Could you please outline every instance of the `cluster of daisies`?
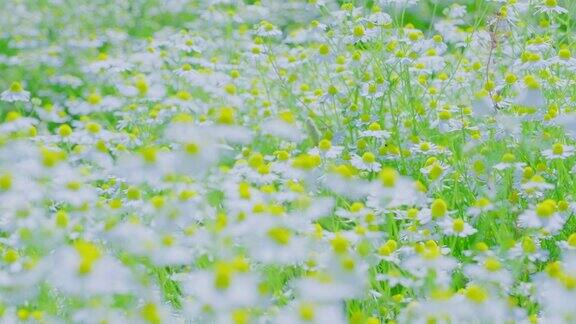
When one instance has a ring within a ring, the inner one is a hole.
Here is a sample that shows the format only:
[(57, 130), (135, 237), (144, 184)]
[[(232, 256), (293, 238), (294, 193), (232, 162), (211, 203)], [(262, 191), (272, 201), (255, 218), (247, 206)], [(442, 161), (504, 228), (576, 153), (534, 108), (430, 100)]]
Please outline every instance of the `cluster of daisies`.
[(126, 0), (38, 1), (0, 0), (0, 8), (0, 64), (0, 323), (353, 323), (576, 323), (576, 148), (576, 0), (500, 0), (452, 1), (430, 0)]

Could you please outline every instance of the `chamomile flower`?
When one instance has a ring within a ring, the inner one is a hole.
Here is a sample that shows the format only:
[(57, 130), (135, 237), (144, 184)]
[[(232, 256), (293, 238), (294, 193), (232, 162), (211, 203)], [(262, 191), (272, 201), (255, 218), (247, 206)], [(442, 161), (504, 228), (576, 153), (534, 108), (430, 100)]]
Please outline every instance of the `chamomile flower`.
[(521, 184), (521, 189), (528, 195), (540, 196), (546, 191), (554, 188), (554, 184), (548, 183), (541, 175), (537, 174), (529, 179), (525, 182)]
[(363, 156), (354, 155), (351, 160), (352, 165), (356, 168), (362, 170), (366, 171), (377, 172), (381, 169), (381, 165), (378, 161), (374, 153), (370, 152), (366, 152), (361, 155)]
[(415, 144), (410, 148), (413, 153), (425, 155), (435, 155), (441, 153), (441, 149), (435, 144), (427, 141), (422, 141), (420, 142)]
[(566, 240), (557, 242), (560, 248), (570, 251), (576, 250), (576, 235), (575, 233), (571, 233)]
[(568, 10), (560, 6), (559, 5), (557, 0), (541, 0), (541, 4), (537, 5), (538, 10), (536, 11), (540, 13), (555, 14), (561, 14), (566, 13), (569, 11)]
[(307, 244), (306, 240), (295, 232), (292, 228), (290, 224), (284, 224), (272, 219), (266, 219), (262, 220), (254, 218), (250, 218), (240, 226), (237, 230), (246, 232), (238, 234), (247, 236), (243, 239), (248, 247), (254, 247), (251, 255), (253, 258), (262, 262), (276, 264), (291, 264), (305, 261), (306, 253), (305, 245)]
[(460, 237), (466, 237), (471, 235), (477, 232), (477, 230), (469, 224), (460, 218), (455, 218), (453, 219), (449, 218), (445, 218), (438, 222), (443, 231), (447, 235), (452, 235)]
[(372, 82), (367, 82), (362, 85), (362, 96), (371, 99), (377, 99), (383, 96), (384, 94), (385, 86), (381, 84), (379, 84)]
[(277, 37), (282, 35), (282, 33), (276, 26), (271, 23), (267, 21), (262, 21), (256, 26), (255, 31), (256, 35), (264, 37)]
[(572, 298), (574, 294), (573, 290), (575, 270), (574, 269), (574, 255), (569, 255), (561, 262), (550, 262), (546, 267), (545, 272), (541, 273), (535, 281), (536, 288), (534, 294), (537, 301), (550, 311), (542, 316), (542, 321), (553, 322), (562, 322), (574, 317), (575, 313), (568, 300)]
[(479, 91), (475, 96), (475, 100), (473, 100), (471, 105), (473, 109), (472, 111), (475, 117), (483, 118), (489, 115), (494, 112), (494, 105), (491, 97), (488, 91), (484, 90), (485, 91)]
[(448, 275), (457, 265), (456, 261), (450, 257), (445, 255), (447, 251), (440, 247), (436, 242), (431, 240), (424, 243), (417, 243), (414, 248), (415, 253), (407, 258), (402, 264), (402, 266), (415, 276), (421, 278), (427, 275), (428, 271), (434, 271), (438, 276), (438, 283), (445, 283), (449, 281)]
[[(246, 307), (256, 302), (258, 298), (258, 283), (256, 275), (249, 272), (245, 262), (241, 260), (221, 261), (214, 265), (213, 269), (195, 271), (177, 278), (185, 292), (194, 298), (203, 305), (207, 305), (212, 309), (220, 312), (237, 308)], [(203, 309), (205, 313), (209, 309)], [(189, 307), (194, 307), (192, 303)]]
[(70, 113), (76, 115), (82, 115), (91, 113), (96, 112), (108, 112), (113, 111), (121, 107), (122, 102), (117, 98), (113, 96), (102, 96), (98, 93), (94, 92), (87, 95), (85, 100), (71, 100), (66, 104)]
[(485, 197), (480, 197), (482, 198), (477, 199), (473, 206), (468, 209), (468, 214), (474, 217), (476, 217), (484, 213), (490, 212), (491, 211), (495, 209), (495, 207), (493, 203), (489, 199)]
[(563, 226), (566, 221), (566, 217), (559, 209), (558, 203), (550, 198), (539, 203), (532, 209), (526, 211), (519, 216), (518, 221), (521, 227), (535, 228), (551, 234), (558, 232)]
[(334, 323), (347, 323), (342, 312), (339, 308), (337, 304), (331, 303), (318, 303), (303, 301), (298, 304), (293, 305), (288, 307), (288, 309), (280, 314), (275, 318), (275, 322), (283, 324), (294, 323), (323, 323), (327, 322)]
[(183, 264), (190, 262), (193, 251), (187, 251), (185, 247), (180, 245), (177, 238), (171, 234), (160, 235), (141, 225), (135, 224), (120, 224), (110, 231), (109, 236), (112, 242), (123, 246), (123, 249), (136, 256), (149, 257), (151, 261), (158, 265), (165, 266)]
[(465, 266), (464, 273), (475, 282), (491, 285), (496, 285), (503, 288), (509, 288), (513, 282), (513, 278), (510, 272), (499, 258), (492, 256), (487, 256), (479, 259), (477, 264), (472, 264)]
[(538, 108), (542, 107), (546, 104), (546, 100), (543, 95), (539, 81), (532, 75), (528, 75), (524, 77), (524, 82), (525, 86), (520, 90), (518, 95), (515, 99), (514, 103), (518, 105), (533, 108)]
[(33, 128), (38, 124), (38, 120), (33, 118), (24, 117), (19, 113), (15, 111), (11, 111), (6, 114), (6, 118), (5, 122), (0, 125), (0, 133), (5, 134), (16, 132), (28, 131)]
[(296, 117), (294, 115), (291, 111), (283, 111), (279, 113), (277, 118), (271, 119), (265, 122), (262, 126), (262, 131), (267, 134), (271, 134), (278, 137), (283, 138), (287, 140), (296, 142), (302, 140), (304, 137), (301, 130), (297, 123)]
[(369, 125), (368, 126), (367, 130), (362, 131), (361, 134), (362, 137), (366, 137), (380, 139), (388, 139), (390, 136), (390, 132), (387, 131), (382, 129), (379, 123), (374, 122)]
[(509, 251), (510, 256), (516, 258), (525, 258), (531, 261), (545, 261), (548, 257), (548, 251), (541, 248), (540, 244), (540, 240), (536, 238), (532, 238), (528, 236), (523, 236)]
[(561, 143), (555, 143), (552, 147), (551, 149), (547, 149), (542, 151), (542, 155), (547, 158), (550, 159), (565, 159), (570, 157), (574, 155), (574, 147), (569, 145), (565, 145)]
[(523, 162), (518, 162), (516, 161), (516, 157), (514, 154), (510, 153), (504, 153), (501, 158), (501, 162), (498, 163), (493, 166), (493, 168), (500, 171), (510, 169), (514, 170), (514, 169), (518, 170), (523, 168), (526, 164)]
[(78, 241), (74, 247), (63, 248), (55, 252), (51, 260), (51, 266), (58, 270), (51, 272), (48, 280), (62, 291), (69, 294), (78, 295), (86, 294), (91, 295), (99, 295), (113, 293), (127, 293), (131, 288), (134, 283), (131, 279), (129, 270), (118, 261), (107, 255), (96, 245), (90, 242)]
[(362, 42), (369, 42), (378, 35), (378, 29), (371, 26), (370, 25), (366, 26), (361, 24), (356, 24), (352, 29), (352, 34), (344, 40), (351, 43)]
[(7, 102), (28, 102), (30, 99), (30, 92), (26, 91), (19, 82), (13, 82), (8, 89), (0, 94), (0, 100)]
[(205, 45), (206, 47), (205, 40), (202, 38), (197, 36), (187, 35), (186, 33), (182, 33), (181, 35), (174, 40), (174, 44), (175, 48), (181, 51), (188, 53), (195, 53), (193, 52), (199, 53), (203, 52)]
[(419, 170), (424, 174), (427, 175), (429, 179), (433, 182), (439, 182), (446, 176), (450, 169), (451, 168), (441, 161), (439, 161), (432, 157), (427, 160), (424, 167)]
[(364, 198), (370, 192), (370, 183), (363, 179), (358, 178), (356, 174), (357, 170), (350, 165), (342, 164), (341, 165), (337, 165), (331, 168), (330, 172), (328, 172), (324, 182), (327, 188), (339, 194), (352, 199)]
[(385, 26), (391, 23), (393, 21), (392, 20), (391, 16), (384, 12), (379, 11), (381, 12), (377, 12), (370, 14), (367, 18), (366, 16), (365, 20), (377, 26)]
[(91, 62), (84, 66), (83, 71), (87, 73), (100, 73), (104, 72), (111, 73), (115, 73), (127, 71), (131, 69), (133, 65), (129, 62), (118, 58), (114, 58), (110, 57), (107, 53), (101, 53)]
[(373, 187), (368, 197), (367, 204), (369, 206), (380, 210), (402, 206), (421, 206), (425, 204), (426, 198), (422, 191), (424, 191), (420, 183), (411, 181), (400, 175), (397, 171), (390, 167), (386, 167), (381, 170), (378, 176), (378, 181)]
[(331, 141), (327, 139), (323, 139), (319, 142), (317, 147), (310, 150), (310, 153), (326, 157), (328, 159), (332, 159), (337, 158), (341, 154), (343, 150), (343, 146), (333, 145)]
[(558, 52), (557, 57), (553, 58), (553, 63), (560, 64), (558, 65), (563, 66), (571, 70), (575, 70), (573, 69), (576, 68), (576, 60), (573, 56), (571, 50), (568, 48), (561, 48)]

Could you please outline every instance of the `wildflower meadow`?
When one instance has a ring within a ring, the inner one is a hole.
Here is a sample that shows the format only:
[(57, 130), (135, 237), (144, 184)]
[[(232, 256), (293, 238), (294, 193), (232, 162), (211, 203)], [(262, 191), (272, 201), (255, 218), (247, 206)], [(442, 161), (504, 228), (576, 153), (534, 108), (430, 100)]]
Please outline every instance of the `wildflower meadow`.
[(0, 0), (0, 323), (149, 323), (283, 324), (486, 323), (576, 323), (576, 0)]

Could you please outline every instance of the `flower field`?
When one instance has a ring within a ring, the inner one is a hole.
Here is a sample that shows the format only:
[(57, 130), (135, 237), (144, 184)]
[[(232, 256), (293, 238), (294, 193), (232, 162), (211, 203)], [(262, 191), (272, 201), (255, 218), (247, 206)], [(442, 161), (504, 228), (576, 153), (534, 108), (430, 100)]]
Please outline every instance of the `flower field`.
[(559, 0), (0, 0), (0, 323), (206, 323), (261, 324), (498, 323), (576, 323), (576, 0)]

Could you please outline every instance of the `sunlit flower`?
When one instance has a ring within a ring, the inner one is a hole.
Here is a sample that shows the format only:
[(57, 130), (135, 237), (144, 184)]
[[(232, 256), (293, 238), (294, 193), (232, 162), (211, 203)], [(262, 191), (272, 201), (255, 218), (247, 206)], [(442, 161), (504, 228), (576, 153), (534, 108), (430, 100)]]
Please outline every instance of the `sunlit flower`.
[(6, 90), (0, 94), (0, 100), (8, 102), (19, 102), (17, 101), (28, 102), (30, 99), (30, 92), (27, 91), (23, 89), (22, 85), (18, 82), (13, 82), (10, 86), (8, 90)]

